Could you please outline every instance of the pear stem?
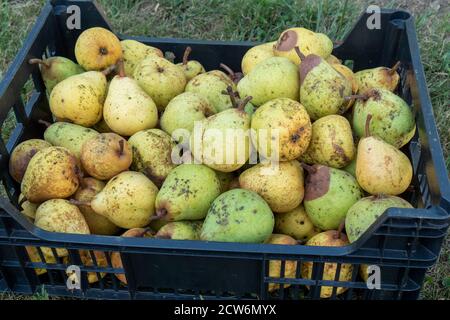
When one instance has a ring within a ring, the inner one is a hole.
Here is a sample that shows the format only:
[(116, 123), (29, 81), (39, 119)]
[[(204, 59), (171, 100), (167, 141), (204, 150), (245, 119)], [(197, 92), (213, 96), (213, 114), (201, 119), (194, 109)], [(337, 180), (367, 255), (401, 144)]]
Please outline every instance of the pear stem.
[(122, 77), (126, 77), (124, 65), (124, 63), (123, 59), (119, 59), (118, 63), (117, 63), (119, 75), (119, 77), (124, 78)]
[(137, 237), (142, 237), (148, 232), (150, 232), (153, 236), (153, 230), (151, 228), (147, 227), (148, 228), (144, 228), (141, 233), (138, 234)]
[(124, 140), (121, 139), (119, 142), (119, 156), (122, 156), (124, 152)]
[(372, 115), (370, 114), (368, 114), (366, 119), (365, 126), (365, 136), (368, 137), (370, 136), (370, 124), (372, 117)]
[(233, 108), (238, 108), (238, 105), (236, 100), (236, 96), (231, 86), (227, 86), (227, 90), (226, 91), (222, 91), (222, 94), (226, 94), (230, 96), (230, 98)]
[(249, 102), (254, 98), (251, 96), (247, 96), (247, 97), (240, 101), (239, 106), (237, 108), (238, 110), (243, 111), (248, 102)]
[(50, 68), (50, 64), (47, 62), (41, 59), (32, 58), (34, 59), (29, 59), (29, 64), (39, 64), (46, 67), (46, 68)]
[(317, 172), (317, 168), (313, 166), (311, 166), (307, 164), (302, 162), (301, 164), (302, 168), (308, 172), (309, 174), (313, 174)]
[(69, 201), (70, 203), (78, 206), (83, 205), (87, 206), (91, 206), (91, 202), (87, 201), (81, 201), (74, 199), (70, 199)]
[(116, 69), (117, 65), (115, 64), (114, 64), (101, 71), (101, 73), (106, 76), (107, 76)]
[(345, 220), (343, 220), (340, 224), (337, 230), (337, 233), (336, 233), (334, 238), (337, 239), (341, 238), (341, 235), (345, 226)]
[(226, 65), (222, 63), (220, 63), (220, 67), (226, 71), (227, 71), (227, 74), (228, 72), (230, 78), (234, 80), (235, 78), (235, 73), (231, 68)]
[(393, 67), (388, 71), (390, 75), (392, 75), (397, 71), (401, 64), (400, 60), (399, 62), (398, 60)]
[(183, 55), (183, 59), (182, 61), (183, 65), (186, 65), (188, 62), (188, 58), (192, 50), (192, 49), (189, 45), (185, 50)]
[(304, 54), (303, 54), (298, 46), (294, 46), (296, 47), (294, 48), (297, 54), (301, 60), (304, 60), (306, 58)]
[(45, 125), (47, 128), (52, 125), (51, 124), (51, 123), (47, 121), (40, 119), (39, 118), (38, 123)]

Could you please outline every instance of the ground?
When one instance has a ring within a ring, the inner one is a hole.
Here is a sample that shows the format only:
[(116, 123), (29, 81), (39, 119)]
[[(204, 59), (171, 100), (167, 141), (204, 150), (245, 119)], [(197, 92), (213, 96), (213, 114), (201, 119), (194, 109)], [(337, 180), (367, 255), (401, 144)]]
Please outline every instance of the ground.
[[(444, 0), (439, 1), (397, 0), (388, 1), (308, 0), (299, 1), (289, 0), (262, 0), (258, 1), (244, 0), (178, 0), (150, 1), (128, 0), (101, 0), (100, 2), (113, 26), (115, 31), (131, 35), (226, 40), (242, 40), (263, 41), (274, 40), (281, 31), (292, 26), (303, 26), (313, 30), (327, 33), (333, 40), (341, 40), (367, 5), (377, 4), (383, 7), (402, 8), (409, 10), (415, 17), (422, 58), (447, 167), (450, 167), (450, 140), (449, 127), (450, 121), (449, 96), (450, 46), (449, 48), (450, 20), (448, 2)], [(0, 0), (0, 79), (20, 47), (24, 38), (32, 26), (43, 0), (28, 1), (22, 0)], [(422, 294), (423, 299), (450, 299), (450, 245), (447, 237), (438, 264), (428, 272)], [(15, 122), (9, 120), (2, 129), (2, 135), (10, 130)], [(36, 298), (46, 298), (46, 294), (38, 294)], [(16, 298), (9, 295), (0, 296), (0, 298)]]

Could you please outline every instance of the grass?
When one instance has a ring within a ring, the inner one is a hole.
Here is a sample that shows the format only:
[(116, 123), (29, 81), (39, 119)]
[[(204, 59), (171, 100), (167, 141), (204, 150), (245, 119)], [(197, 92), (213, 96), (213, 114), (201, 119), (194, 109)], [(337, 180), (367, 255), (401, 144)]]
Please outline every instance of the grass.
[[(157, 37), (170, 37), (223, 40), (242, 40), (265, 41), (274, 40), (282, 30), (292, 26), (304, 26), (313, 30), (326, 33), (334, 40), (342, 40), (360, 14), (372, 1), (305, 0), (301, 1), (289, 0), (261, 0), (257, 1), (245, 0), (169, 0), (151, 1), (129, 0), (99, 0), (115, 31), (132, 35), (141, 35)], [(450, 49), (449, 45), (450, 19), (448, 4), (444, 1), (434, 1), (430, 3), (418, 0), (405, 0), (385, 1), (376, 1), (381, 7), (404, 8), (412, 12), (416, 18), (416, 24), (421, 50), (421, 54), (447, 167), (450, 168), (450, 136), (449, 132), (450, 116), (449, 100)], [(0, 0), (0, 77), (14, 57), (21, 45), (44, 1), (32, 1), (18, 0), (12, 1)], [(422, 294), (424, 299), (450, 299), (449, 277), (450, 273), (449, 254), (450, 250), (449, 239), (446, 238), (438, 264), (430, 270), (426, 278)], [(3, 132), (8, 131), (13, 127), (13, 116), (9, 115), (8, 128), (3, 128)]]

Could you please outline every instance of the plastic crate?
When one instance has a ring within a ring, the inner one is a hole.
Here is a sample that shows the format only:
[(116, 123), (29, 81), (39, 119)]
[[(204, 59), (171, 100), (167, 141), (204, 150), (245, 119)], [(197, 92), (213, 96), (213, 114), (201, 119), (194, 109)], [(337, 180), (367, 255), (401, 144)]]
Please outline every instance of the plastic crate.
[[(344, 60), (353, 60), (354, 70), (383, 65), (392, 65), (398, 60), (402, 61), (401, 80), (398, 92), (413, 108), (418, 128), (416, 135), (404, 150), (412, 160), (414, 173), (413, 189), (404, 195), (417, 209), (388, 209), (358, 241), (348, 246), (335, 248), (324, 247), (290, 246), (130, 238), (52, 233), (36, 228), (17, 210), (17, 199), (20, 189), (7, 172), (9, 156), (14, 147), (23, 140), (42, 136), (44, 129), (37, 119), (52, 120), (43, 83), (37, 67), (27, 64), (28, 58), (58, 55), (74, 58), (74, 44), (82, 30), (96, 26), (111, 28), (97, 6), (89, 1), (51, 1), (45, 5), (34, 27), (0, 85), (0, 120), (2, 125), (12, 107), (18, 123), (7, 142), (0, 139), (0, 154), (1, 178), (9, 198), (0, 199), (0, 290), (32, 294), (43, 285), (50, 296), (54, 295), (109, 299), (173, 298), (194, 299), (245, 299), (317, 299), (320, 295), (320, 288), (325, 285), (334, 287), (332, 299), (417, 299), (427, 269), (435, 263), (449, 225), (450, 197), (449, 182), (422, 67), (413, 19), (407, 11), (381, 10), (381, 29), (369, 30), (366, 26), (367, 14), (363, 14), (345, 40), (334, 49), (334, 54)], [(242, 55), (255, 43), (206, 41), (136, 37), (140, 41), (174, 53), (179, 58), (188, 44), (193, 48), (192, 58), (200, 60), (208, 70), (217, 68), (221, 61), (238, 71)], [(68, 262), (56, 257), (56, 263), (31, 262), (25, 246), (36, 247), (66, 248), (69, 252)], [(94, 259), (94, 266), (83, 265), (79, 251), (120, 252), (124, 269), (114, 269), (108, 257), (106, 266), (100, 266)], [(360, 264), (375, 264), (381, 267), (381, 289), (370, 290), (358, 274)], [(81, 266), (81, 290), (67, 290), (65, 269), (72, 264)], [(77, 4), (81, 9), (81, 30), (68, 30), (66, 24), (67, 6)], [(325, 262), (336, 262), (339, 267), (334, 281), (321, 281)], [(339, 269), (344, 262), (354, 265), (351, 281), (339, 281)], [(281, 277), (268, 278), (269, 260), (281, 260)], [(296, 279), (284, 278), (285, 263), (292, 260), (298, 261)], [(301, 279), (301, 263), (307, 261), (314, 263), (312, 280)], [(34, 89), (28, 100), (24, 102), (20, 92), (31, 76)], [(104, 273), (105, 277), (95, 284), (88, 284), (88, 272)], [(280, 283), (282, 289), (272, 293), (268, 292), (268, 283)], [(124, 273), (129, 285), (122, 285), (113, 274)], [(48, 273), (38, 276), (33, 269), (45, 268)], [(336, 296), (336, 287), (350, 288), (344, 293)]]

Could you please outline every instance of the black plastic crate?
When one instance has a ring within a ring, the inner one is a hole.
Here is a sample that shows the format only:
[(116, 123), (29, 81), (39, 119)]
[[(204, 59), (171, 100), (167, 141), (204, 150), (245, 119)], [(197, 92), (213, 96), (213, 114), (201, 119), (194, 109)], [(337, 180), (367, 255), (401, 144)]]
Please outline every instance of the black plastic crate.
[[(418, 129), (414, 138), (404, 149), (412, 161), (414, 172), (413, 189), (402, 195), (418, 209), (389, 209), (356, 243), (340, 248), (229, 243), (132, 238), (52, 233), (36, 228), (18, 211), (17, 200), (20, 189), (7, 172), (9, 156), (14, 147), (23, 140), (42, 136), (44, 127), (36, 122), (40, 119), (52, 121), (45, 90), (38, 68), (27, 63), (29, 58), (60, 55), (74, 59), (73, 47), (78, 36), (85, 29), (96, 26), (112, 29), (97, 6), (89, 1), (69, 1), (55, 0), (47, 3), (19, 53), (0, 84), (0, 120), (2, 124), (12, 108), (18, 123), (7, 142), (0, 139), (0, 154), (1, 178), (9, 198), (0, 198), (0, 291), (7, 290), (18, 293), (34, 293), (43, 285), (49, 295), (56, 295), (106, 299), (177, 298), (244, 299), (319, 299), (321, 286), (334, 286), (332, 299), (418, 299), (426, 270), (435, 263), (450, 222), (450, 187), (420, 58), (413, 18), (405, 11), (381, 10), (381, 29), (369, 30), (366, 26), (367, 14), (362, 15), (341, 45), (335, 47), (333, 54), (342, 59), (353, 61), (354, 70), (383, 65), (392, 65), (398, 60), (402, 61), (401, 80), (398, 92), (413, 108)], [(238, 71), (243, 54), (255, 43), (245, 42), (227, 42), (135, 37), (135, 39), (181, 56), (187, 44), (193, 48), (192, 58), (200, 60), (207, 70), (214, 69), (222, 62)], [(25, 247), (65, 248), (69, 250), (69, 259), (56, 258), (54, 263), (31, 262)], [(352, 280), (347, 282), (338, 281), (339, 270), (334, 281), (321, 281), (325, 262), (348, 263), (353, 265)], [(79, 250), (85, 250), (92, 256), (96, 253), (120, 252), (124, 269), (114, 269), (109, 258), (103, 267), (93, 258), (93, 265), (83, 265)], [(358, 274), (360, 264), (375, 264), (381, 267), (381, 289), (370, 290)], [(68, 30), (66, 24), (67, 6), (77, 4), (81, 9), (81, 30)], [(70, 264), (81, 267), (81, 290), (68, 290), (66, 269)], [(291, 260), (298, 261), (296, 279), (284, 278), (284, 265)], [(269, 278), (268, 269), (270, 260), (281, 260), (281, 277)], [(307, 261), (314, 263), (312, 280), (301, 279), (301, 263)], [(21, 90), (31, 76), (34, 89), (27, 102), (21, 99)], [(88, 284), (88, 273), (107, 274), (98, 283)], [(268, 283), (280, 283), (282, 288), (274, 293), (268, 293)], [(121, 284), (113, 274), (126, 274), (128, 286)], [(336, 296), (337, 287), (349, 288), (345, 293)], [(34, 271), (41, 267), (48, 272), (39, 276)], [(132, 38), (121, 34), (119, 38)]]

